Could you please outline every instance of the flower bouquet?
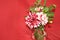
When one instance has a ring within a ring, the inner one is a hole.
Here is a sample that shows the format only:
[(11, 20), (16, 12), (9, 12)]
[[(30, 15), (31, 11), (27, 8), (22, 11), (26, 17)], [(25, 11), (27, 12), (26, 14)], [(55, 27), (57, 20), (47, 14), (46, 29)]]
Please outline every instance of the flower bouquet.
[(49, 6), (48, 8), (46, 5), (46, 0), (44, 0), (44, 5), (43, 6), (39, 3), (41, 3), (41, 0), (36, 0), (35, 4), (33, 5), (35, 6), (30, 7), (30, 10), (28, 14), (25, 18), (25, 22), (28, 27), (32, 30), (33, 28), (34, 32), (34, 38), (37, 40), (44, 40), (44, 36), (45, 37), (47, 33), (45, 31), (45, 25), (49, 23), (53, 23), (54, 13), (54, 11), (52, 11), (56, 8), (56, 4), (55, 6), (54, 4)]

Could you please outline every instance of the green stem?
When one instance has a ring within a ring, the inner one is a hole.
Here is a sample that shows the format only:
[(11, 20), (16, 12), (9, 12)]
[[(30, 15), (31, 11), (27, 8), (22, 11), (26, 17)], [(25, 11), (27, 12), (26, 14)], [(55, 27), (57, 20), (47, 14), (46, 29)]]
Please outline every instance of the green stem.
[(41, 2), (41, 0), (36, 0), (35, 5), (39, 5)]
[(46, 0), (44, 0), (44, 6), (46, 6)]
[(38, 4), (40, 4), (41, 0), (38, 0)]

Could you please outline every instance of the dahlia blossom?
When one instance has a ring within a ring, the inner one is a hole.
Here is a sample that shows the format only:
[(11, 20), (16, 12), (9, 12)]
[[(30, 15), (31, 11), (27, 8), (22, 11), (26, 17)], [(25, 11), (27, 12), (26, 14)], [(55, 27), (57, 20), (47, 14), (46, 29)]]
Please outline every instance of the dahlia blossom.
[(40, 20), (42, 25), (46, 25), (48, 21), (48, 19), (47, 15), (42, 12), (40, 12), (35, 14), (39, 15), (38, 16), (38, 18), (36, 19)]
[(47, 15), (42, 12), (34, 13), (29, 12), (29, 15), (24, 19), (26, 20), (25, 23), (31, 28), (29, 29), (36, 28), (42, 24), (42, 25), (46, 25), (48, 21), (48, 19)]
[(25, 22), (29, 27), (30, 29), (35, 28), (37, 28), (40, 24), (42, 22), (37, 19), (38, 17), (39, 16), (35, 14), (37, 13), (33, 13), (33, 15), (30, 11), (29, 14), (25, 19), (26, 21)]

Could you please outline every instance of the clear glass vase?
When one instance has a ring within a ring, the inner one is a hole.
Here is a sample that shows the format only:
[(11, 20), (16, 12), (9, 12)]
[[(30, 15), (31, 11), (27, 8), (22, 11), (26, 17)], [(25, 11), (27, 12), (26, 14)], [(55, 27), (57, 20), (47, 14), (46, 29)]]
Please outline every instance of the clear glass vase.
[(34, 35), (35, 39), (38, 40), (44, 40), (45, 36), (46, 36), (46, 32), (45, 31), (35, 30)]

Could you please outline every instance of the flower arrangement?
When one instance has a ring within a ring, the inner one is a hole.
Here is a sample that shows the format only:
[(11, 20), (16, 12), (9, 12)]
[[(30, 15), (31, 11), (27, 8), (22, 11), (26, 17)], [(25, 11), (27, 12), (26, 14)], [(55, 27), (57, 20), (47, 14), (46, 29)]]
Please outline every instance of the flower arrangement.
[(44, 5), (43, 6), (39, 3), (41, 3), (41, 0), (36, 0), (35, 4), (33, 4), (35, 5), (31, 7), (29, 12), (27, 16), (25, 18), (25, 22), (27, 26), (31, 29), (34, 29), (34, 36), (36, 40), (44, 40), (44, 38), (46, 35), (45, 29), (45, 25), (49, 23), (53, 23), (54, 13), (53, 9), (54, 11), (56, 7), (56, 5), (54, 5), (54, 4), (49, 6), (48, 8), (46, 5), (46, 0), (44, 0)]

